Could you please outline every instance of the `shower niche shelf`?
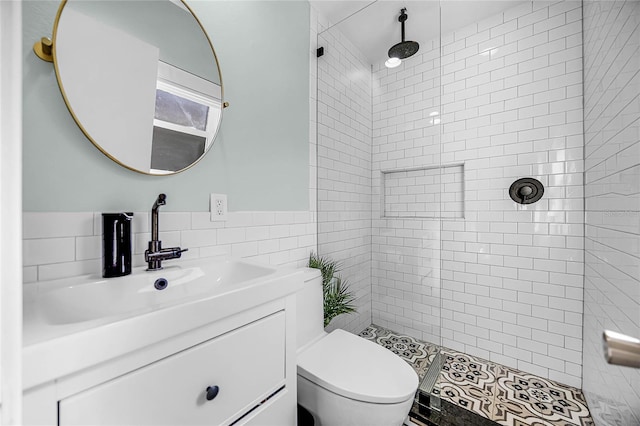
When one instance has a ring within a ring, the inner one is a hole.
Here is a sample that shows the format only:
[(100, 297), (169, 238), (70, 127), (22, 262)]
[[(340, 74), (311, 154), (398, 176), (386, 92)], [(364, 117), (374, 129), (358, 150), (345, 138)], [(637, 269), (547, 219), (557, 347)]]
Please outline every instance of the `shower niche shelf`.
[(418, 168), (411, 168), (382, 171), (381, 188), (382, 200), (381, 205), (382, 217), (389, 218), (407, 218), (446, 219), (464, 218), (464, 163), (437, 166), (430, 166)]

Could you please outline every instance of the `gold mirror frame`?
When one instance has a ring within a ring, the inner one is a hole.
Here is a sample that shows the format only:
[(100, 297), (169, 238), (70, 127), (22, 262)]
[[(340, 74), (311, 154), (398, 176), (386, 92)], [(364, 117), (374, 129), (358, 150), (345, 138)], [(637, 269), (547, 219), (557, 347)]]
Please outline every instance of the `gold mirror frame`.
[[(121, 166), (132, 171), (146, 175), (153, 176), (171, 176), (186, 171), (201, 161), (211, 149), (219, 132), (223, 117), (223, 110), (230, 105), (224, 101), (224, 88), (222, 74), (218, 58), (212, 43), (208, 34), (197, 16), (186, 2), (185, 0), (179, 0), (182, 4), (191, 14), (199, 26), (208, 43), (214, 58), (220, 81), (220, 101), (221, 103), (220, 116), (215, 132), (209, 145), (200, 157), (188, 166), (183, 169), (164, 174), (156, 174), (140, 170), (123, 163), (109, 153), (96, 141), (93, 138), (77, 117), (65, 92), (64, 87), (60, 78), (60, 74), (56, 52), (56, 40), (58, 27), (61, 15), (68, 0), (62, 0), (56, 14), (53, 29), (52, 39), (50, 40), (44, 37), (34, 44), (34, 51), (37, 56), (46, 61), (53, 61), (57, 83), (65, 103), (71, 115), (78, 126), (87, 139), (107, 157)], [(51, 55), (47, 55), (50, 49)]]

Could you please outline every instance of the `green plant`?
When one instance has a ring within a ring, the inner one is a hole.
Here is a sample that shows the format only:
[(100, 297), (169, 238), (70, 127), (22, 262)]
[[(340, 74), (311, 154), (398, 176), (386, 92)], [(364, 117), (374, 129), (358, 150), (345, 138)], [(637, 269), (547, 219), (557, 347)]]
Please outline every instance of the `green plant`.
[(355, 296), (349, 289), (347, 281), (336, 275), (340, 268), (339, 262), (330, 259), (326, 257), (321, 257), (311, 252), (309, 259), (308, 266), (320, 270), (322, 278), (324, 309), (324, 326), (326, 327), (334, 317), (344, 313), (351, 313), (356, 311), (354, 304)]

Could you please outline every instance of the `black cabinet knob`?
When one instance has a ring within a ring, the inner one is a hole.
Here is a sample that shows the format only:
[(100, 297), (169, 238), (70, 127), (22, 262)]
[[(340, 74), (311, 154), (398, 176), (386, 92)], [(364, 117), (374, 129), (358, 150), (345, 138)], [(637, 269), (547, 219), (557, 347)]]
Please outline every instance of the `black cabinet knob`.
[(217, 386), (210, 386), (206, 388), (206, 398), (208, 401), (212, 400), (218, 395), (219, 391), (219, 387)]

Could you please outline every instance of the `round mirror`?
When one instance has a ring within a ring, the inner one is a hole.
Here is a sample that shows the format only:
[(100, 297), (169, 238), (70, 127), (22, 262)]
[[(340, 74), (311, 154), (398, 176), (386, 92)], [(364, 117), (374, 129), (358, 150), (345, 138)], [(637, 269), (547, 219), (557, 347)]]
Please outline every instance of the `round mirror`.
[(203, 27), (187, 5), (179, 0), (124, 1), (112, 0), (64, 0), (59, 8), (53, 31), (53, 58), (57, 79), (66, 104), (77, 124), (94, 145), (110, 158), (125, 167), (138, 172), (154, 175), (166, 175), (186, 170), (201, 159), (212, 146), (221, 121), (223, 98), (221, 75), (214, 49)]

